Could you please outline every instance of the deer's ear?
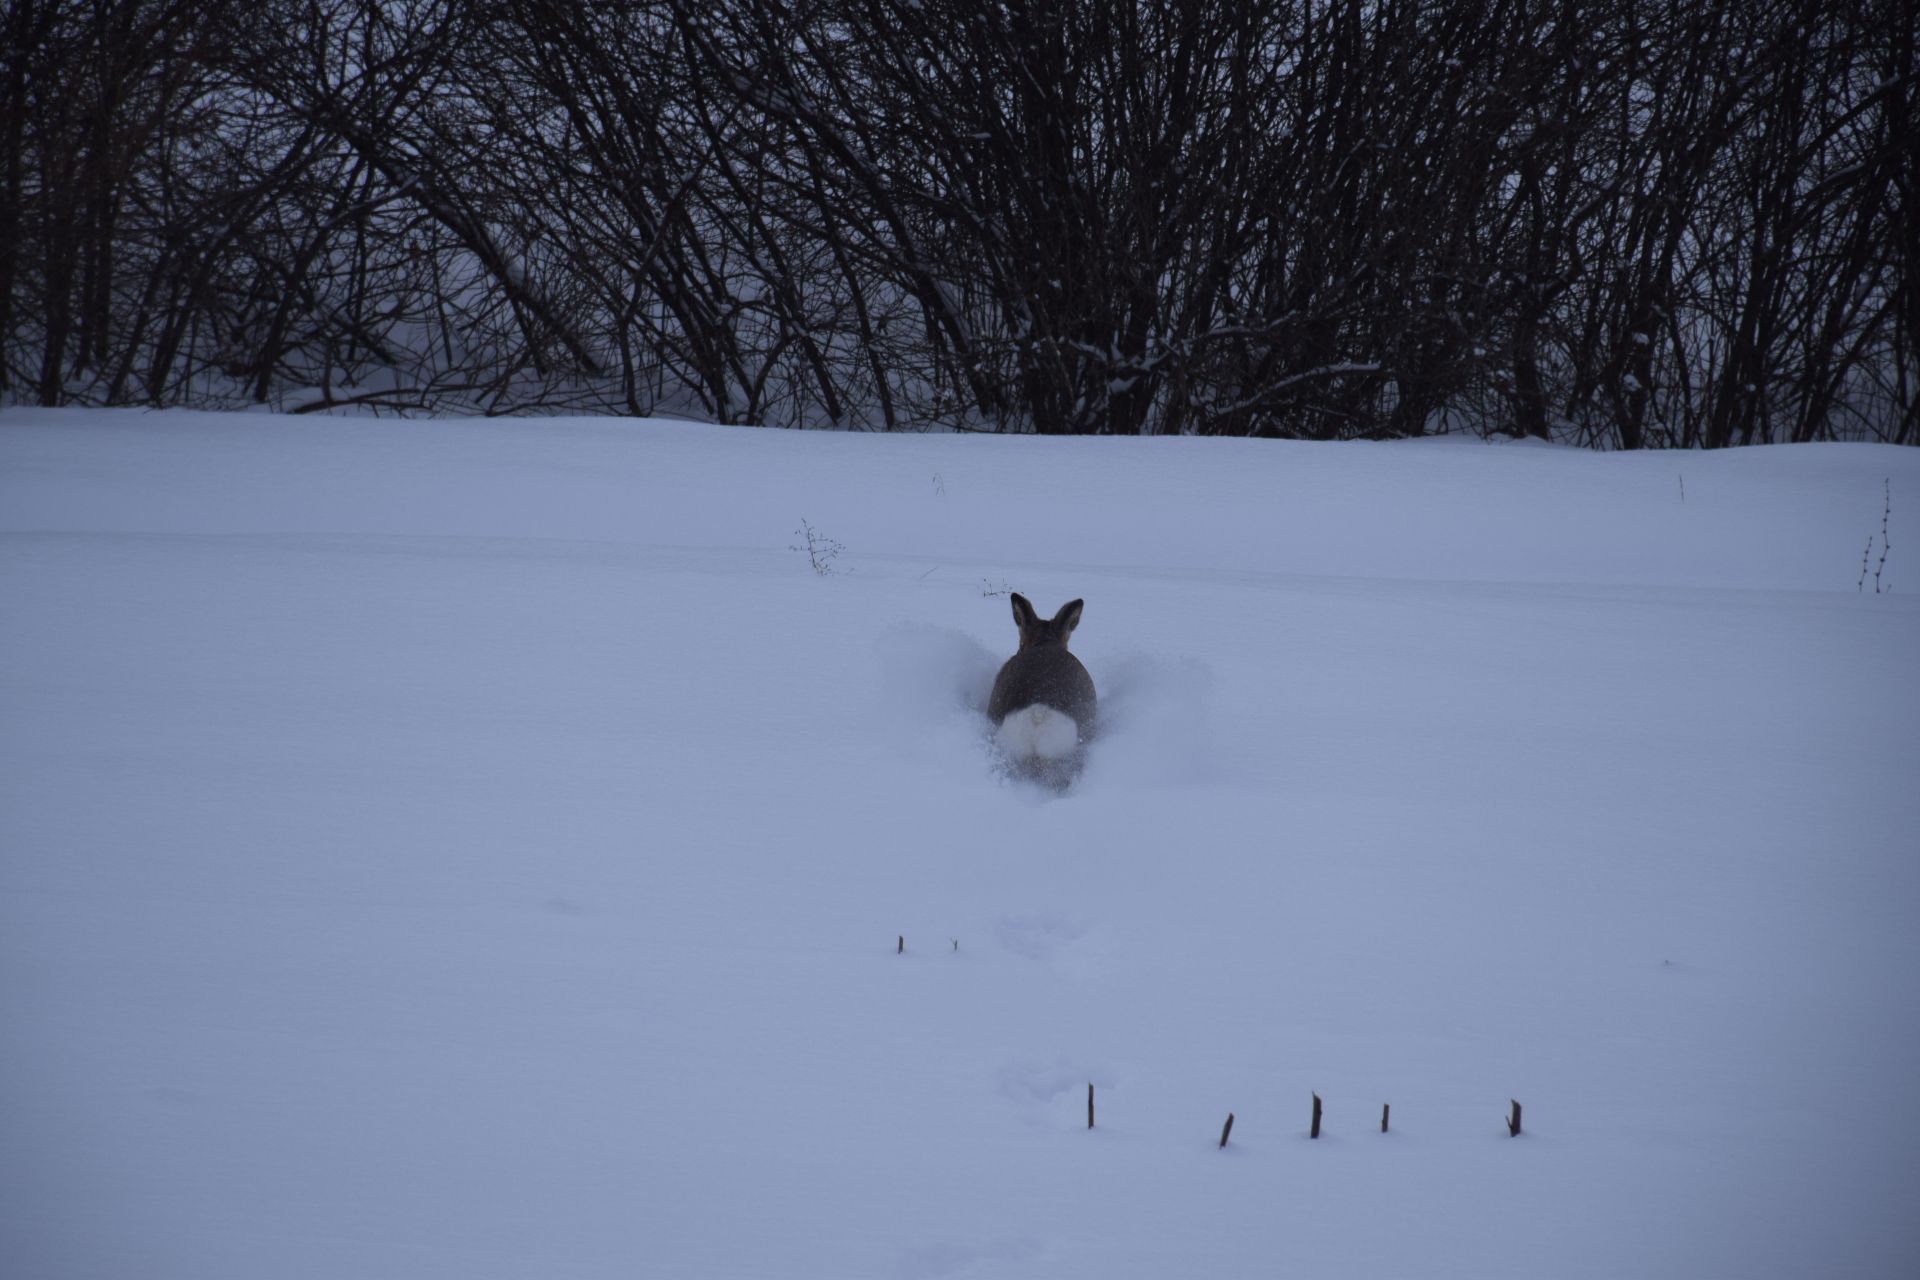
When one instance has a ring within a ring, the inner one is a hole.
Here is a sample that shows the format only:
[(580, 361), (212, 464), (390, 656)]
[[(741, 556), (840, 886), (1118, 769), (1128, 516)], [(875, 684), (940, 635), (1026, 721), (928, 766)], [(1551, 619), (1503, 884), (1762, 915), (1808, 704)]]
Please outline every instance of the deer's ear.
[(1030, 602), (1023, 596), (1014, 592), (1011, 596), (1011, 603), (1014, 620), (1024, 640), (1037, 624), (1037, 616)]

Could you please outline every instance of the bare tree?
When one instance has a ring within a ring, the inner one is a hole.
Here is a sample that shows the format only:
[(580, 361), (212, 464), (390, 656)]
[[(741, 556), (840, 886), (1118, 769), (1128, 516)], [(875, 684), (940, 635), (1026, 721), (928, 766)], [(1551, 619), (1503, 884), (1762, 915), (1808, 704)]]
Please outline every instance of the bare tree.
[(0, 398), (47, 403), (273, 403), (294, 409), (677, 412), (729, 422), (1087, 433), (1399, 436), (1465, 428), (1628, 448), (1850, 438), (1920, 441), (1920, 233), (1914, 229), (1915, 19), (1905, 5), (1773, 0), (1729, 8), (1612, 0), (1183, 0), (1172, 5), (1043, 0), (616, 0), (584, 7), (525, 0), (7, 1), (0, 168)]

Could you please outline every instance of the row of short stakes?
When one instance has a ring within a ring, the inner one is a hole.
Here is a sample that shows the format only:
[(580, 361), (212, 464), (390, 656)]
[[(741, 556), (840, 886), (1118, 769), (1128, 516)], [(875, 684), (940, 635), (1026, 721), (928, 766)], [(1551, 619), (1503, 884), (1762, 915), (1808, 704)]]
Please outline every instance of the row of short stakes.
[[(1310, 1139), (1319, 1139), (1322, 1124), (1323, 1106), (1320, 1096), (1316, 1092), (1312, 1096), (1312, 1105), (1309, 1134)], [(1510, 1137), (1521, 1136), (1522, 1106), (1517, 1100), (1510, 1100), (1511, 1111), (1506, 1121)], [(1095, 1086), (1090, 1081), (1087, 1092), (1087, 1128), (1095, 1128)], [(1228, 1143), (1234, 1122), (1234, 1114), (1229, 1112), (1217, 1144), (1223, 1149)], [(1380, 1132), (1389, 1133), (1390, 1117), (1390, 1104), (1383, 1104), (1380, 1121)]]
[[(1319, 1094), (1313, 1093), (1309, 1137), (1319, 1139), (1322, 1123), (1323, 1105)], [(1522, 1106), (1517, 1100), (1510, 1100), (1510, 1113), (1506, 1121), (1510, 1137), (1521, 1136)], [(1090, 1081), (1087, 1096), (1087, 1128), (1095, 1128), (1095, 1087)], [(1235, 1116), (1229, 1112), (1219, 1138), (1219, 1147), (1224, 1148), (1228, 1143)], [(1383, 1133), (1389, 1132), (1390, 1116), (1390, 1104), (1383, 1104), (1379, 1129)], [(904, 934), (897, 938), (897, 954), (904, 954)], [(953, 949), (958, 951), (958, 939), (953, 939)]]

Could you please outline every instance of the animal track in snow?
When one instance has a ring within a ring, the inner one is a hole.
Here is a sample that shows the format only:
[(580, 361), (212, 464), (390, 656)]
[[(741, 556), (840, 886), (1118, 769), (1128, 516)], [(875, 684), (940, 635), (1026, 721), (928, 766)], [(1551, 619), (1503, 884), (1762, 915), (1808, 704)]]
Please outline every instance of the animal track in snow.
[(1066, 948), (1084, 936), (1085, 928), (1059, 914), (1045, 913), (1002, 917), (993, 924), (993, 936), (1003, 948), (1019, 956), (1048, 965)]

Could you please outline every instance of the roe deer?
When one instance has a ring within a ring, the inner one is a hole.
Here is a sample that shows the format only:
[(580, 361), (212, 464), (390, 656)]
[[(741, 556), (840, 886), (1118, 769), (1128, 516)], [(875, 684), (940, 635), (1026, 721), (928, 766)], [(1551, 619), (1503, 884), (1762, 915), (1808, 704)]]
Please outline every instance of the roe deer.
[(1079, 622), (1084, 602), (1078, 598), (1063, 606), (1051, 620), (1041, 620), (1025, 597), (1012, 594), (1012, 611), (1020, 633), (1019, 649), (1000, 669), (989, 700), (988, 714), (997, 726), (995, 739), (1017, 770), (1062, 785), (1071, 779), (1094, 732), (1097, 702), (1094, 685), (1084, 666), (1068, 649), (1069, 638)]

